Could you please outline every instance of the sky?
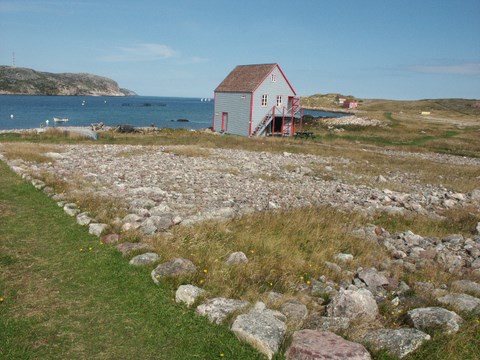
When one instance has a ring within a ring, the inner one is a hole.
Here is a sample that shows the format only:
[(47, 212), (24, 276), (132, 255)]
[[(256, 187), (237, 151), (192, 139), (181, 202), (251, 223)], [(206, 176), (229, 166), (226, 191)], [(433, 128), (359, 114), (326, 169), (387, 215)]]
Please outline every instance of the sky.
[(194, 97), (213, 97), (213, 91), (236, 65), (278, 63), (299, 96), (306, 96), (321, 93), (339, 93), (363, 98), (406, 99), (445, 98), (480, 99), (480, 0), (297, 0), (293, 1), (279, 0), (152, 0), (0, 0), (0, 65), (14, 65), (49, 72), (91, 73), (114, 79), (122, 87), (135, 91), (140, 95)]

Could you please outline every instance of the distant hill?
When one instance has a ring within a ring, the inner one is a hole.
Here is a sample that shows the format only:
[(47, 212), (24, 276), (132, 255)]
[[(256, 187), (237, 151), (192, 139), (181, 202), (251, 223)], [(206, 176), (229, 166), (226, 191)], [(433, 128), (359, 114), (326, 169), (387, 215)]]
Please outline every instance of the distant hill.
[(406, 100), (363, 99), (356, 98), (350, 95), (346, 96), (339, 94), (316, 94), (311, 96), (301, 98), (301, 104), (306, 108), (312, 108), (336, 111), (345, 111), (342, 105), (338, 103), (338, 98), (342, 98), (357, 101), (359, 105), (358, 110), (354, 111), (373, 113), (374, 112), (400, 112), (416, 114), (427, 113), (434, 115), (461, 117), (476, 117), (480, 116), (480, 101), (475, 99), (432, 99), (414, 100), (410, 101)]
[(7, 66), (0, 66), (0, 94), (52, 95), (57, 95), (76, 96), (80, 95), (93, 96), (129, 96), (136, 95), (135, 92), (125, 89), (120, 88), (114, 80), (101, 76), (84, 73), (49, 73), (36, 71), (32, 69)]

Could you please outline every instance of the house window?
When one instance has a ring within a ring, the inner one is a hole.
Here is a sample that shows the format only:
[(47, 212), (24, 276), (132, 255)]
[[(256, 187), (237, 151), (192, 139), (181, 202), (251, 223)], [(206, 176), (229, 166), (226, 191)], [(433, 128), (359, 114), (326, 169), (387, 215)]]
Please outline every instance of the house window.
[(267, 94), (263, 94), (262, 97), (261, 105), (262, 107), (266, 107), (268, 103), (268, 96)]
[(283, 100), (282, 96), (280, 95), (278, 95), (276, 99), (276, 106), (278, 107), (282, 106)]
[(271, 75), (271, 80), (272, 82), (276, 82), (276, 75), (277, 74), (273, 73)]

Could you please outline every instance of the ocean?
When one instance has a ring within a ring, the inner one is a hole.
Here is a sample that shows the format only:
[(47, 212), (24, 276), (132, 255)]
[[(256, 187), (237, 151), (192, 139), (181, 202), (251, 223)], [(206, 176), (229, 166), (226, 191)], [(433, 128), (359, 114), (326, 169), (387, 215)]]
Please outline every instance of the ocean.
[[(153, 125), (160, 128), (179, 128), (198, 129), (210, 127), (212, 122), (214, 103), (213, 99), (166, 97), (135, 96), (131, 97), (57, 96), (40, 96), (0, 95), (0, 130), (22, 129), (37, 128), (45, 125), (47, 120), (50, 127), (55, 126), (53, 118), (69, 118), (67, 123), (58, 123), (58, 126), (89, 126), (93, 123), (103, 122), (107, 126), (114, 126), (122, 124), (127, 124), (137, 127), (147, 127)], [(343, 116), (343, 114), (314, 111), (304, 111), (314, 116), (333, 117)]]

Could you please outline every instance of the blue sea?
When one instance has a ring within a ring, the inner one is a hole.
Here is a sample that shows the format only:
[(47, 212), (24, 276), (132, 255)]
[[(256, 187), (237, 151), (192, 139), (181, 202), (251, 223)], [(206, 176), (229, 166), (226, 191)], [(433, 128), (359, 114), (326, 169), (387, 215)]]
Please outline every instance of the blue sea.
[[(108, 126), (127, 124), (137, 127), (147, 127), (153, 125), (160, 128), (179, 128), (198, 129), (210, 127), (212, 123), (214, 104), (213, 99), (139, 96), (127, 97), (58, 96), (40, 96), (0, 95), (0, 130), (37, 128), (45, 125), (47, 119), (50, 126), (56, 126), (52, 118), (68, 118), (69, 122), (57, 124), (63, 126), (88, 126), (94, 123), (102, 122)], [(317, 111), (306, 111), (304, 112), (316, 116), (333, 117), (342, 116), (343, 114), (321, 112)], [(178, 121), (179, 119), (188, 121)]]

